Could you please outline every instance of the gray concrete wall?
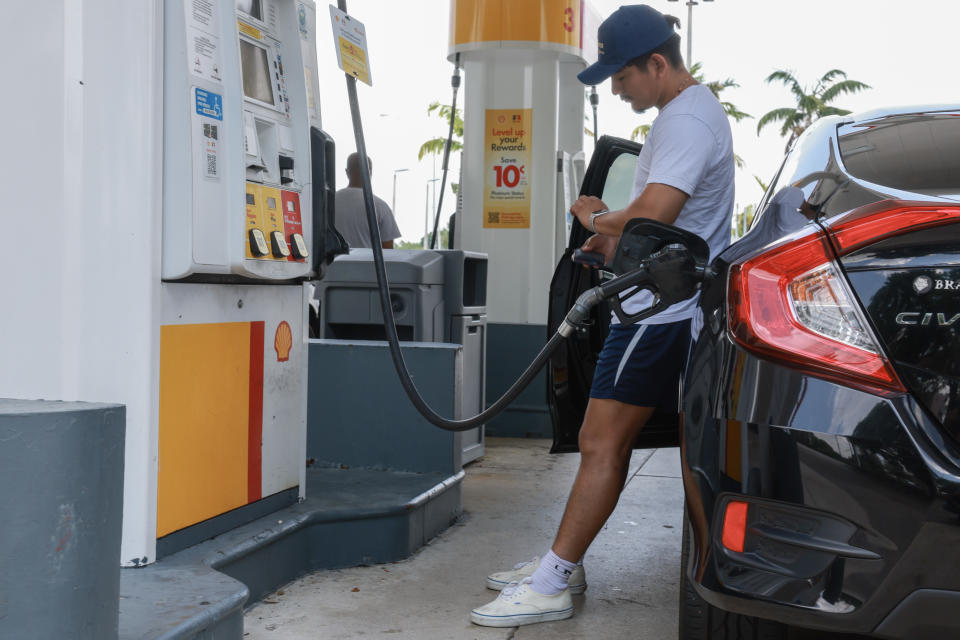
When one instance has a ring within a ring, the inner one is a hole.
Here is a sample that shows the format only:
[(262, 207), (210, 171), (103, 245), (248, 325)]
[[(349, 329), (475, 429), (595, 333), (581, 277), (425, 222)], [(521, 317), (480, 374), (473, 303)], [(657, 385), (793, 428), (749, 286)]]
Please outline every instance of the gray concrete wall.
[[(461, 470), (460, 440), (455, 433), (442, 430), (429, 423), (415, 409), (399, 382), (386, 342), (370, 341), (311, 340), (309, 346), (309, 379), (307, 458), (317, 466), (343, 466), (453, 475)], [(402, 350), (406, 364), (420, 393), (433, 410), (445, 418), (455, 417), (458, 379), (461, 371), (462, 346), (448, 343), (402, 343)]]
[(89, 638), (104, 639), (117, 638), (124, 461), (125, 407), (115, 405), (0, 399), (0, 512), (4, 521), (0, 528), (0, 638)]
[[(487, 335), (486, 402), (489, 406), (502, 396), (525, 370), (547, 342), (547, 329), (545, 325), (531, 325), (496, 323), (487, 323)], [(486, 423), (486, 436), (495, 437), (552, 438), (553, 434), (547, 399), (546, 369), (542, 369), (523, 392), (499, 415)]]

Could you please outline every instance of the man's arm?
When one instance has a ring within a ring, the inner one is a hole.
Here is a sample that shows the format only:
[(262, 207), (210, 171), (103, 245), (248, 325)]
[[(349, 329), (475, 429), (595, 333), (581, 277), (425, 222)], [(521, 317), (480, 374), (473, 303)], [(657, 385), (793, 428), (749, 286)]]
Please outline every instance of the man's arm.
[[(606, 213), (595, 218), (594, 227), (597, 233), (612, 236), (619, 236), (628, 220), (639, 217), (652, 219), (671, 224), (675, 222), (681, 210), (689, 197), (685, 192), (672, 186), (659, 183), (648, 183), (639, 196), (623, 209)], [(589, 229), (590, 213), (606, 208), (601, 200), (593, 196), (580, 196), (571, 208), (571, 211), (585, 228)]]
[(388, 240), (390, 241), (385, 241), (381, 243), (382, 248), (385, 249), (393, 249), (394, 247), (394, 241), (392, 240)]

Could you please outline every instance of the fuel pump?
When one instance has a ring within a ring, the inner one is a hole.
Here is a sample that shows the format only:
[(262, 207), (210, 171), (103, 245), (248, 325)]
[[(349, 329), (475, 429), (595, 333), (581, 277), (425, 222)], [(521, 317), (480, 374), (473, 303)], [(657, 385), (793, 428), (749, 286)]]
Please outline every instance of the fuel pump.
[[(18, 103), (10, 142), (24, 168), (8, 175), (30, 195), (31, 215), (16, 217), (15, 233), (43, 242), (22, 242), (3, 255), (8, 261), (4, 330), (0, 335), (0, 385), (4, 396), (122, 404), (125, 412), (124, 470), (121, 565), (137, 567), (298, 500), (303, 495), (306, 440), (306, 279), (319, 272), (330, 247), (325, 247), (324, 201), (333, 193), (331, 143), (321, 132), (313, 0), (154, 0), (133, 3), (91, 0), (82, 6), (62, 3), (19, 12), (8, 41), (17, 51), (45, 51), (42, 63), (26, 65), (15, 81), (30, 94), (45, 96), (41, 103)], [(65, 451), (50, 461), (57, 466), (90, 464)]]
[(314, 183), (318, 179), (310, 142), (320, 125), (315, 42), (315, 7), (309, 0), (169, 0), (164, 3), (164, 168), (158, 447), (156, 534), (163, 552), (193, 543), (188, 531), (204, 521), (209, 535), (213, 520), (232, 512), (235, 527), (244, 507), (263, 500), (273, 509), (303, 498), (306, 418), (306, 297), (301, 282), (317, 268), (314, 245)]

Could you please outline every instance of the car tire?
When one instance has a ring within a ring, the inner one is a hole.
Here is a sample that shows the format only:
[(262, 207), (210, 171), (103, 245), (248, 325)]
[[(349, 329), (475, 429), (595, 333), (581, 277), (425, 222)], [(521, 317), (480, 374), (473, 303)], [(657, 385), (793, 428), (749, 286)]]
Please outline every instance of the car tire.
[(679, 640), (787, 640), (788, 627), (780, 623), (728, 612), (711, 605), (698, 595), (687, 575), (688, 558), (692, 550), (692, 538), (688, 516), (684, 508), (681, 554), (681, 571), (679, 597)]

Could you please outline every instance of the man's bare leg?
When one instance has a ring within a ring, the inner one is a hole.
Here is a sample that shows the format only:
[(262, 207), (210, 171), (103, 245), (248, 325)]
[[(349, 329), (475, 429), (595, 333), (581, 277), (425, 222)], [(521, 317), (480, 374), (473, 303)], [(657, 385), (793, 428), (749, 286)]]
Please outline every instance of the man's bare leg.
[(615, 508), (626, 478), (634, 441), (652, 414), (653, 407), (640, 407), (609, 399), (590, 398), (579, 437), (581, 461), (552, 550), (557, 556), (571, 562), (578, 562)]

